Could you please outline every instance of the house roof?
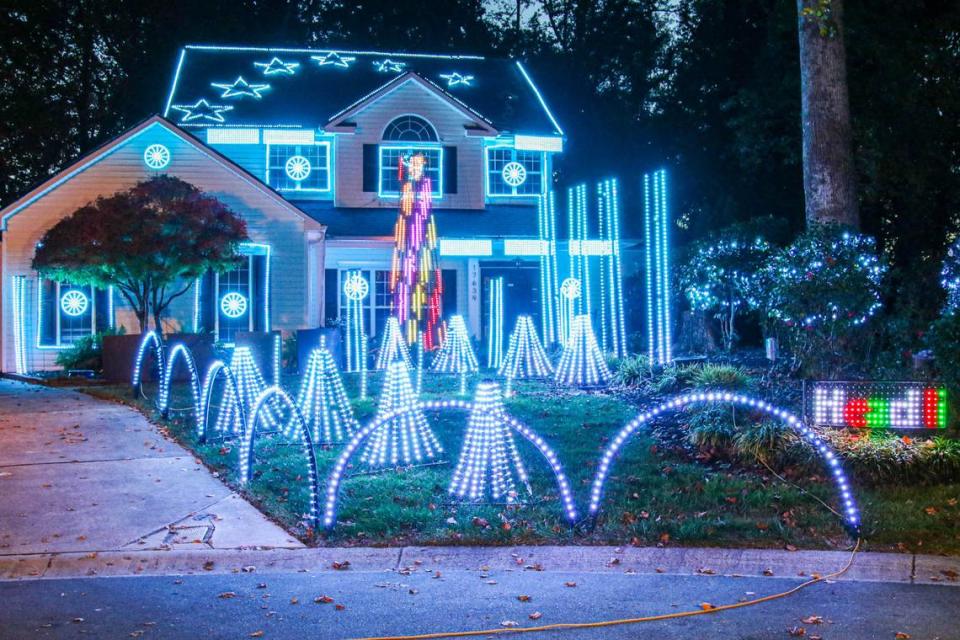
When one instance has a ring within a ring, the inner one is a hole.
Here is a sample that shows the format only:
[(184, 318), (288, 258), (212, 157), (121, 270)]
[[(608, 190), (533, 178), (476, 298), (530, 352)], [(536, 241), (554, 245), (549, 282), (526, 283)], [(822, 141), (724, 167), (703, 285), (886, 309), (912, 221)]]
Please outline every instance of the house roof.
[(499, 132), (560, 136), (564, 134), (529, 74), (520, 62), (502, 58), (391, 52), (189, 45), (181, 50), (164, 114), (184, 127), (237, 126), (320, 128), (403, 74), (414, 73), (452, 102), (470, 110)]
[[(451, 209), (435, 209), (434, 214), (439, 235), (445, 238), (490, 237), (538, 237), (537, 208), (523, 205), (491, 205), (483, 210)], [(296, 201), (297, 206), (308, 215), (325, 226), (327, 238), (371, 237), (393, 237), (397, 211), (390, 208), (377, 209), (336, 207), (330, 201)]]
[(123, 145), (156, 126), (160, 126), (196, 148), (229, 171), (235, 174), (237, 178), (264, 193), (283, 208), (314, 223), (315, 219), (290, 202), (255, 176), (194, 136), (178, 127), (158, 114), (143, 121), (115, 138), (86, 154), (47, 180), (41, 183), (7, 206), (0, 210), (0, 231), (6, 231), (8, 220), (73, 178), (112, 154)]

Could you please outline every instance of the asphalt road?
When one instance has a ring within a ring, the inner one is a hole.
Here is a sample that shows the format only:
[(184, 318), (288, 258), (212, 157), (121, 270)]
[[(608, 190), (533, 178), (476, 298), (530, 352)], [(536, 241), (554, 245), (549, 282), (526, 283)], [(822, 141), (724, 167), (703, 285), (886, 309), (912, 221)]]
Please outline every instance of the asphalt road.
[[(52, 579), (0, 583), (0, 638), (290, 638), (352, 638), (502, 627), (511, 621), (523, 626), (564, 622), (582, 622), (696, 609), (703, 603), (719, 605), (787, 589), (799, 583), (801, 579), (622, 574), (586, 572), (504, 572), (452, 571), (438, 576), (421, 570), (405, 576), (394, 571), (365, 572), (350, 570), (316, 574), (296, 573)], [(777, 639), (796, 637), (853, 640), (894, 640), (900, 632), (915, 640), (960, 639), (956, 613), (960, 608), (960, 587), (842, 581), (831, 584), (820, 583), (785, 599), (746, 608), (678, 620), (587, 630), (555, 631), (511, 637), (536, 638)], [(314, 602), (323, 595), (333, 602)], [(536, 612), (543, 614), (535, 621), (529, 617)]]

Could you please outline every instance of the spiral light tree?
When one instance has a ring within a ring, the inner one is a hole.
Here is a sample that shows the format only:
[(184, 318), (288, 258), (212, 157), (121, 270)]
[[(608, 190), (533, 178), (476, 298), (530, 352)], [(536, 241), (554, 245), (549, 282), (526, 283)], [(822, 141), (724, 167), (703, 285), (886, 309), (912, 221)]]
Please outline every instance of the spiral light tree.
[(553, 372), (553, 368), (542, 345), (536, 332), (532, 318), (526, 314), (517, 317), (517, 322), (514, 330), (510, 336), (507, 353), (497, 374), (506, 377), (506, 384), (505, 395), (510, 396), (514, 379), (542, 378), (550, 376)]
[(492, 502), (518, 503), (518, 482), (525, 486), (527, 493), (531, 493), (526, 472), (515, 443), (510, 426), (506, 419), (499, 385), (490, 381), (484, 381), (478, 384), (469, 418), (463, 447), (448, 490), (450, 495), (474, 501), (487, 499), (488, 491)]
[(397, 360), (403, 361), (408, 368), (412, 368), (410, 353), (401, 331), (399, 322), (396, 317), (391, 316), (387, 320), (379, 351), (376, 359), (375, 368), (378, 370), (385, 370), (393, 362)]
[[(245, 427), (243, 415), (237, 410), (238, 404), (243, 407), (247, 416), (252, 408), (254, 402), (267, 385), (249, 347), (239, 346), (234, 348), (229, 367), (236, 380), (236, 391), (233, 385), (226, 385), (221, 402), (221, 407), (213, 429), (220, 434), (238, 435), (244, 432)], [(263, 409), (262, 418), (265, 429), (272, 430), (281, 428), (280, 408), (272, 399)]]
[(422, 154), (412, 154), (401, 158), (399, 165), (400, 195), (400, 210), (395, 226), (394, 247), (390, 279), (393, 313), (399, 322), (403, 337), (408, 344), (414, 343), (422, 332), (426, 350), (433, 350), (441, 340), (441, 324), (440, 320), (442, 283), (437, 247), (437, 233), (432, 211), (432, 189), (431, 180), (426, 173), (427, 158)]
[(569, 339), (565, 346), (555, 372), (555, 380), (559, 383), (573, 386), (588, 387), (604, 386), (612, 376), (597, 342), (591, 323), (590, 315), (582, 314), (574, 318)]
[(442, 451), (442, 447), (427, 422), (426, 417), (419, 405), (411, 383), (409, 367), (402, 361), (395, 361), (388, 366), (378, 408), (378, 416), (399, 412), (396, 416), (388, 420), (371, 434), (361, 455), (360, 462), (370, 468), (380, 468), (416, 464), (435, 459)]
[(304, 417), (305, 424), (312, 436), (312, 442), (317, 444), (342, 442), (349, 438), (359, 427), (331, 352), (326, 348), (325, 341), (321, 338), (321, 345), (310, 353), (296, 403)]
[(432, 370), (441, 373), (454, 373), (460, 375), (460, 395), (464, 395), (466, 391), (466, 377), (468, 373), (476, 372), (479, 368), (478, 361), (474, 353), (463, 317), (459, 315), (451, 316), (442, 346), (434, 358), (432, 365)]

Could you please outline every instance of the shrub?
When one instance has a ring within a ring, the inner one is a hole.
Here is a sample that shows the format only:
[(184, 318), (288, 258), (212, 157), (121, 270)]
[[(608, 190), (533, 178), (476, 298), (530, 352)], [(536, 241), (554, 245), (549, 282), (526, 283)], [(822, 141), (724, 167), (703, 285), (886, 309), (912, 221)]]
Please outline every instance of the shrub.
[(717, 240), (705, 241), (695, 244), (692, 254), (679, 273), (680, 285), (692, 309), (711, 313), (719, 322), (724, 348), (729, 351), (737, 341), (736, 320), (738, 313), (758, 307), (759, 301), (756, 296), (759, 269), (771, 251), (771, 245), (762, 237), (749, 238), (739, 234), (729, 234)]
[(941, 283), (946, 292), (946, 302), (944, 311), (947, 313), (953, 313), (960, 309), (960, 238), (949, 246), (946, 254), (941, 272)]
[(702, 366), (694, 368), (690, 381), (693, 388), (702, 389), (749, 390), (755, 386), (755, 381), (745, 369), (736, 366), (719, 364), (706, 364)]
[(761, 296), (774, 332), (781, 336), (794, 361), (794, 369), (813, 377), (837, 376), (847, 363), (859, 337), (863, 343), (863, 326), (881, 307), (882, 284), (888, 266), (879, 259), (873, 238), (844, 230), (836, 225), (822, 225), (807, 231), (786, 248), (775, 253), (763, 268), (760, 281)]
[(97, 372), (101, 372), (103, 368), (102, 355), (102, 339), (104, 335), (117, 335), (121, 332), (111, 329), (106, 331), (83, 337), (77, 340), (67, 349), (60, 351), (56, 357), (55, 363), (66, 370), (91, 370)]
[[(750, 420), (749, 415), (732, 407), (701, 407), (695, 406), (688, 410), (689, 414), (687, 439), (692, 444), (702, 449), (727, 450), (732, 449), (737, 435), (743, 427), (738, 422), (738, 415), (741, 420)], [(706, 364), (699, 367), (691, 368), (690, 381), (691, 386), (696, 389), (721, 389), (733, 391), (746, 391), (755, 387), (755, 381), (744, 369), (735, 366), (719, 364)]]
[(651, 372), (649, 360), (646, 356), (640, 355), (626, 356), (618, 361), (616, 367), (614, 374), (614, 379), (617, 384), (629, 387), (635, 387), (639, 386), (651, 377)]

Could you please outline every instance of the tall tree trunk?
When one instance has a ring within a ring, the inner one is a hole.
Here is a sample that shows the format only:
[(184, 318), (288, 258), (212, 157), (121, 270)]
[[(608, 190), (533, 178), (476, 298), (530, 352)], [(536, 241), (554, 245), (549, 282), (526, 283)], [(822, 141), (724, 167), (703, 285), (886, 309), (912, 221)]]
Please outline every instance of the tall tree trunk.
[(859, 224), (855, 169), (853, 165), (849, 103), (843, 31), (843, 0), (797, 0), (802, 107), (803, 173), (807, 225), (834, 222), (858, 228)]

